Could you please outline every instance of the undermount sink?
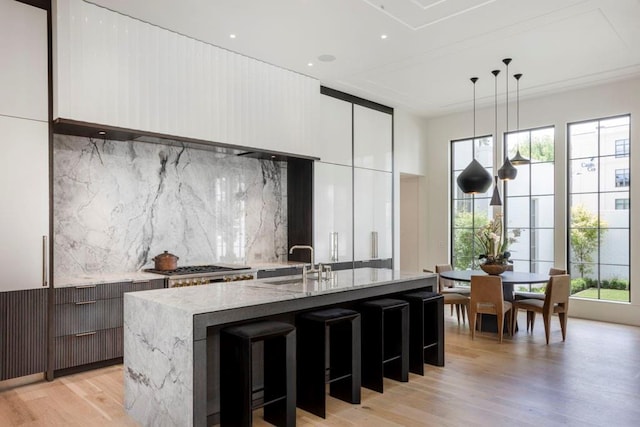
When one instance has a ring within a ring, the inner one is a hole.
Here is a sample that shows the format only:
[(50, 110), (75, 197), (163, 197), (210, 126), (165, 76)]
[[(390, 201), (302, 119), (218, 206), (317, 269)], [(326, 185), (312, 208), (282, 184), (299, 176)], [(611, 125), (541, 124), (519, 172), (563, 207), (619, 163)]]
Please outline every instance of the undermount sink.
[[(273, 285), (284, 285), (289, 284), (302, 283), (303, 281), (302, 277), (297, 277), (299, 278), (291, 278), (276, 280), (266, 280), (263, 282)], [(307, 278), (307, 282), (315, 279), (309, 278)]]

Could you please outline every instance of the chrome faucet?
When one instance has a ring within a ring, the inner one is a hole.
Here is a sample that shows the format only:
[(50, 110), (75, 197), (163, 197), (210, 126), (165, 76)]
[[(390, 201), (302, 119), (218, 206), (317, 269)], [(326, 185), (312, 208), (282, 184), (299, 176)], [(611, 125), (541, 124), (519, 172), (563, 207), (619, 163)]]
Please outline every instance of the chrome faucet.
[(303, 268), (303, 280), (306, 280), (307, 274), (311, 273), (315, 273), (318, 275), (318, 279), (320, 279), (322, 270), (320, 269), (316, 269), (315, 266), (314, 250), (312, 246), (308, 245), (294, 245), (289, 249), (289, 254), (292, 254), (294, 250), (299, 249), (305, 249), (310, 251), (311, 261), (311, 268), (307, 270), (305, 265)]

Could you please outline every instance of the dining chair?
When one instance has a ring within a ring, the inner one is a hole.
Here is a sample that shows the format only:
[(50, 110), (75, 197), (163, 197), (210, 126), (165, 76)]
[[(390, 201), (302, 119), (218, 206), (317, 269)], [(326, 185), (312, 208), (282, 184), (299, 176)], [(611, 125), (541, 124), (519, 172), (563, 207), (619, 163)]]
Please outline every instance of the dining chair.
[[(551, 315), (555, 313), (559, 317), (563, 341), (565, 341), (566, 333), (567, 317), (571, 284), (569, 275), (565, 274), (561, 275), (552, 275), (549, 280), (546, 287), (544, 300), (536, 299), (532, 299), (518, 300), (513, 303), (514, 308), (512, 314), (514, 320), (517, 316), (518, 309), (525, 309), (528, 313), (531, 312), (534, 317), (537, 312), (542, 313), (544, 322), (546, 341), (547, 345), (549, 344)], [(533, 333), (533, 325), (531, 329)]]
[[(474, 339), (477, 314), (487, 314), (496, 315), (499, 341), (502, 344), (505, 315), (512, 310), (512, 303), (504, 300), (502, 281), (502, 277), (489, 275), (483, 276), (475, 275), (471, 277), (471, 286), (469, 312), (469, 323), (472, 339)], [(509, 333), (513, 334), (512, 313), (506, 317), (508, 324)], [(481, 319), (479, 325), (481, 328)]]
[[(544, 301), (545, 297), (545, 293), (535, 292), (528, 292), (516, 291), (514, 294), (514, 299), (517, 300), (534, 299), (538, 299)], [(533, 333), (533, 328), (535, 321), (535, 312), (527, 311), (527, 318), (526, 325), (528, 332), (530, 327)], [(551, 267), (549, 270), (549, 276), (553, 276), (562, 275), (567, 273), (565, 269)]]
[[(455, 307), (458, 324), (460, 326), (460, 318), (462, 313), (462, 321), (465, 325), (465, 317), (468, 310), (469, 298), (469, 288), (442, 287), (444, 282), (453, 282), (450, 280), (442, 278), (438, 275), (438, 293), (444, 296), (444, 300), (443, 301), (445, 305), (450, 305), (451, 309), (451, 316), (453, 314), (454, 305)], [(462, 289), (466, 291), (466, 294), (462, 293), (453, 292), (452, 289)], [(439, 265), (436, 265), (436, 273), (443, 271), (450, 271), (453, 269), (445, 270), (439, 270)], [(423, 272), (433, 272), (424, 268)]]

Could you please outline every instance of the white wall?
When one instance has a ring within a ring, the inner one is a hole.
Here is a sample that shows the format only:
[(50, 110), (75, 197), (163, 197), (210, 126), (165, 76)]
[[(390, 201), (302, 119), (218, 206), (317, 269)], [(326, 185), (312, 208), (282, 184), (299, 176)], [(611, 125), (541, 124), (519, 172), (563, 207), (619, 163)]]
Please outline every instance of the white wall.
[[(428, 215), (427, 208), (427, 170), (430, 166), (427, 161), (427, 152), (425, 120), (420, 117), (395, 108), (394, 113), (394, 234), (394, 268), (400, 269), (404, 266), (416, 266), (420, 270), (428, 265), (421, 263), (425, 258), (428, 236), (425, 219)], [(413, 241), (405, 241), (404, 245), (401, 240), (401, 220), (405, 215), (418, 217), (417, 227), (413, 231), (417, 240), (417, 253)], [(416, 188), (410, 191), (415, 192), (417, 199), (415, 204), (401, 201), (401, 175), (416, 179)], [(401, 213), (401, 209), (407, 209), (413, 211)], [(403, 256), (408, 256), (407, 264), (403, 260)]]
[[(636, 118), (640, 116), (640, 77), (633, 79), (526, 100), (520, 99), (520, 129), (555, 125), (556, 161), (555, 190), (555, 264), (560, 267), (566, 267), (566, 198), (567, 194), (566, 165), (566, 125), (572, 122), (631, 113), (631, 172), (639, 170), (640, 154), (634, 148), (640, 140), (640, 126), (636, 125)], [(421, 218), (425, 231), (425, 248), (421, 255), (422, 265), (432, 265), (449, 261), (449, 245), (449, 229), (450, 209), (449, 200), (450, 188), (449, 169), (450, 141), (472, 136), (472, 111), (432, 119), (426, 121), (425, 153), (427, 158), (423, 167), (427, 182), (434, 183), (426, 189), (429, 201), (426, 211)], [(633, 262), (640, 249), (640, 239), (636, 238), (640, 229), (640, 215), (631, 215), (631, 304), (624, 304), (602, 301), (571, 299), (571, 316), (636, 325), (640, 325), (640, 264)], [(493, 107), (477, 111), (477, 135), (492, 134), (494, 128)], [(631, 200), (640, 200), (640, 184), (631, 184)], [(499, 120), (505, 116), (504, 107), (500, 106), (498, 113)], [(504, 131), (504, 123), (499, 123), (499, 132)], [(514, 130), (514, 123), (511, 123), (510, 130)]]

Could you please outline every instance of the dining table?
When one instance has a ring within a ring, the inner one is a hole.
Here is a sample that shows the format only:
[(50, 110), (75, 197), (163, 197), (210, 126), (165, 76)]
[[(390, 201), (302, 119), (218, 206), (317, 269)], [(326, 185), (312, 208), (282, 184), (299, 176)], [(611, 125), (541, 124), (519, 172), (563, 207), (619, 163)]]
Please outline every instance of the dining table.
[[(506, 271), (498, 275), (502, 280), (504, 299), (507, 301), (514, 301), (514, 285), (519, 284), (535, 284), (548, 282), (550, 276), (547, 274), (513, 271)], [(452, 270), (439, 273), (440, 277), (460, 282), (470, 282), (472, 276), (485, 276), (488, 274), (481, 270)], [(482, 323), (482, 331), (491, 332), (497, 332), (496, 317), (491, 315), (483, 315)], [(517, 322), (513, 329), (517, 331)]]

